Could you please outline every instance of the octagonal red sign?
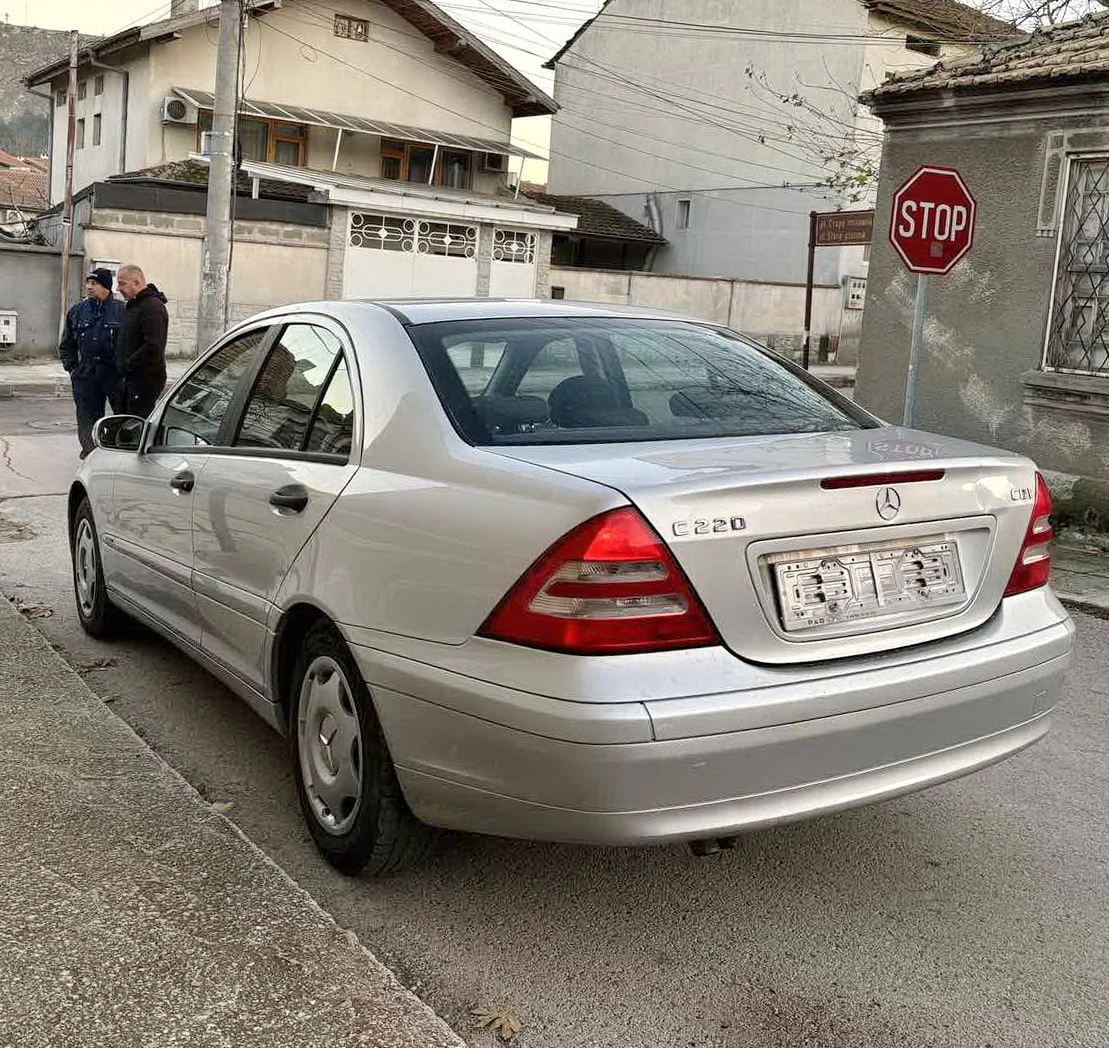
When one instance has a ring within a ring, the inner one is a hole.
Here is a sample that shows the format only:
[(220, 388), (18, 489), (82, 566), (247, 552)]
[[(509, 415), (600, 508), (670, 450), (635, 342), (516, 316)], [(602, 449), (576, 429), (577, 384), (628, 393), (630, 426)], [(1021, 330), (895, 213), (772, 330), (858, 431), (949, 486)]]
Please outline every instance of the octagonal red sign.
[(889, 238), (910, 271), (923, 274), (946, 274), (968, 253), (973, 244), (976, 215), (976, 203), (961, 175), (953, 168), (923, 164), (897, 191), (893, 198)]

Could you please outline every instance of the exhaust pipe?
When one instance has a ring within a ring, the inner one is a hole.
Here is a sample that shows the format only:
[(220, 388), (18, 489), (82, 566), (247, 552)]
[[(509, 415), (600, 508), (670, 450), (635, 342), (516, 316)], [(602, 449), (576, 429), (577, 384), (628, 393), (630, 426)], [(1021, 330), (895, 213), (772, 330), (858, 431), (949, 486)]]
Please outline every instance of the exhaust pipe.
[(721, 851), (734, 849), (739, 839), (734, 836), (729, 837), (711, 838), (691, 841), (689, 847), (693, 855), (699, 857), (705, 857), (717, 854)]

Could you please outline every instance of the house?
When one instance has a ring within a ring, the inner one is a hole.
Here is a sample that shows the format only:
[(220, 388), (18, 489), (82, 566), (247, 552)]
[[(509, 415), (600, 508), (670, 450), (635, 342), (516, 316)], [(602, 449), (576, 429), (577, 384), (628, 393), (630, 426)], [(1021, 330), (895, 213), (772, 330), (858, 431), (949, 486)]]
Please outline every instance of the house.
[[(597, 197), (667, 238), (654, 261), (653, 272), (691, 277), (718, 277), (797, 284), (805, 280), (809, 212), (871, 206), (874, 192), (865, 185), (880, 153), (880, 122), (856, 104), (859, 93), (882, 82), (889, 72), (918, 68), (972, 50), (973, 40), (1014, 37), (1014, 28), (951, 0), (752, 0), (724, 5), (716, 0), (685, 0), (680, 4), (661, 4), (654, 0), (607, 0), (599, 14), (585, 23), (551, 61), (559, 110), (553, 119), (549, 189), (552, 194)], [(866, 276), (866, 250), (859, 247), (819, 252), (816, 279), (825, 284)]]
[[(429, 0), (245, 0), (238, 129), (239, 175), (230, 297), (234, 317), (302, 298), (436, 294), (529, 296), (546, 293), (552, 234), (574, 228), (577, 218), (506, 191), (508, 157), (526, 153), (510, 141), (513, 118), (554, 113), (555, 102)], [(194, 341), (205, 206), (207, 136), (212, 120), (217, 9), (196, 10), (196, 0), (176, 0), (170, 20), (129, 29), (83, 48), (79, 54), (75, 172), (75, 244), (89, 265), (139, 261), (170, 298), (172, 348), (184, 353)], [(59, 60), (26, 78), (31, 90), (49, 91), (54, 102), (49, 190), (54, 205), (64, 197), (67, 62)], [(56, 214), (39, 224), (47, 233), (61, 225)]]
[(577, 215), (579, 224), (571, 231), (558, 234), (553, 237), (552, 266), (593, 269), (650, 270), (656, 252), (666, 244), (666, 239), (647, 226), (636, 221), (608, 203), (587, 197), (555, 196), (547, 192), (544, 187), (524, 186), (522, 192), (527, 198), (563, 213)]
[(863, 404), (886, 417), (900, 418), (906, 376), (913, 283), (887, 241), (889, 199), (899, 185), (923, 162), (958, 168), (977, 202), (978, 220), (972, 251), (948, 276), (932, 278), (915, 414), (919, 426), (1026, 452), (1046, 469), (1061, 516), (1105, 528), (1109, 523), (1109, 118), (1109, 11), (1013, 43), (1000, 45), (885, 83), (865, 98), (886, 128), (868, 300), (864, 317), (857, 394)]
[(27, 157), (17, 157), (0, 149), (0, 233), (12, 233), (23, 229), (28, 221), (48, 208), (48, 180), (47, 165), (41, 158)]

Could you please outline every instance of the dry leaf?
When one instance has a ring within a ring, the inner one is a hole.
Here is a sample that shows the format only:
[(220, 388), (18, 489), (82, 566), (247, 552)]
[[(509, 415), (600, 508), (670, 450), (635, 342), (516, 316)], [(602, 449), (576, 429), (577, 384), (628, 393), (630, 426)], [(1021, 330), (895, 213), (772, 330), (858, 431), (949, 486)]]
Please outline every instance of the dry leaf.
[(471, 1010), (471, 1015), (480, 1028), (493, 1031), (502, 1042), (507, 1043), (511, 1042), (522, 1029), (522, 1024), (518, 1017), (510, 1010), (504, 1007), (496, 1008), (476, 1007)]
[(16, 606), (18, 611), (28, 618), (44, 618), (51, 617), (54, 613), (53, 607), (44, 604), (34, 603), (24, 603), (16, 601)]
[(79, 667), (79, 672), (86, 673), (114, 667), (118, 665), (118, 659), (111, 657), (100, 658)]
[(212, 811), (221, 814), (225, 814), (229, 812), (233, 809), (234, 805), (232, 802), (217, 801), (219, 802), (213, 802), (210, 806)]

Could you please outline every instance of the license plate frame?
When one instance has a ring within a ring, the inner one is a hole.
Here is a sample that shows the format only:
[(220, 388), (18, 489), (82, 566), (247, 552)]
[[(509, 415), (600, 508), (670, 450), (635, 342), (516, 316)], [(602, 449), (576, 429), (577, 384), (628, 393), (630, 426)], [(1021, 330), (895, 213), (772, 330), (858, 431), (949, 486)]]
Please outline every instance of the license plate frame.
[(893, 617), (917, 621), (934, 617), (966, 602), (968, 596), (959, 547), (954, 535), (945, 534), (870, 545), (857, 545), (775, 553), (766, 558), (773, 579), (781, 629), (793, 637), (810, 631), (871, 625)]

